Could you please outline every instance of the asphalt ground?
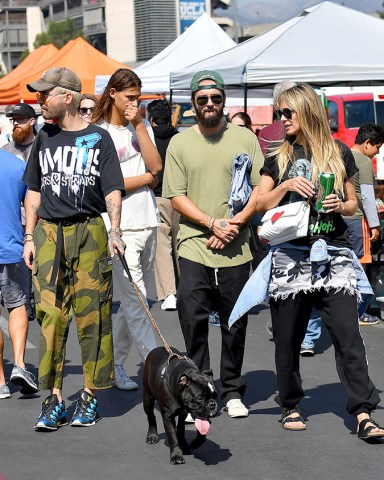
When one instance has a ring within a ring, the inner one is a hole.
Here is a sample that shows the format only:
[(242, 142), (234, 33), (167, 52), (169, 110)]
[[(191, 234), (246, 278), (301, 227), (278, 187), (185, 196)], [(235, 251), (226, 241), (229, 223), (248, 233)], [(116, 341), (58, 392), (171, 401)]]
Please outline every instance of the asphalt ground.
[[(205, 444), (193, 454), (185, 456), (187, 464), (175, 466), (169, 464), (169, 452), (160, 414), (157, 410), (160, 443), (153, 445), (145, 444), (147, 424), (141, 401), (142, 389), (132, 392), (121, 391), (115, 388), (98, 393), (102, 420), (90, 428), (74, 428), (67, 426), (51, 433), (35, 432), (33, 426), (47, 392), (40, 392), (32, 398), (23, 397), (10, 385), (13, 395), (10, 399), (0, 400), (0, 480), (40, 479), (79, 480), (216, 479), (246, 479), (269, 480), (285, 479), (306, 480), (359, 480), (363, 478), (384, 479), (384, 444), (367, 444), (356, 437), (356, 420), (345, 411), (346, 397), (336, 374), (333, 348), (325, 328), (317, 345), (317, 355), (312, 358), (301, 358), (302, 374), (306, 395), (299, 406), (308, 426), (306, 432), (288, 432), (283, 430), (280, 423), (281, 409), (273, 400), (276, 393), (276, 379), (274, 369), (274, 345), (265, 327), (270, 314), (266, 307), (250, 314), (243, 371), (247, 382), (247, 390), (244, 402), (250, 409), (249, 418), (231, 419), (221, 408), (213, 421)], [(74, 321), (72, 322), (67, 349), (64, 389), (64, 396), (70, 419), (82, 381), (81, 362)], [(362, 327), (372, 379), (381, 392), (384, 385), (384, 321), (376, 326)], [(150, 290), (151, 310), (167, 342), (183, 352), (184, 346), (176, 312), (163, 312), (155, 298), (153, 285)], [(35, 321), (30, 323), (26, 361), (29, 369), (37, 375), (39, 326)], [(220, 341), (220, 328), (210, 327), (210, 343), (212, 366), (216, 379), (219, 369)], [(140, 384), (143, 366), (134, 346), (126, 364), (127, 373)], [(13, 364), (10, 339), (5, 335), (5, 369), (8, 380)], [(381, 404), (374, 414), (374, 419), (384, 426), (384, 411)], [(194, 424), (187, 427), (187, 440), (192, 440), (195, 434)], [(2, 326), (6, 330), (7, 323), (3, 317)]]

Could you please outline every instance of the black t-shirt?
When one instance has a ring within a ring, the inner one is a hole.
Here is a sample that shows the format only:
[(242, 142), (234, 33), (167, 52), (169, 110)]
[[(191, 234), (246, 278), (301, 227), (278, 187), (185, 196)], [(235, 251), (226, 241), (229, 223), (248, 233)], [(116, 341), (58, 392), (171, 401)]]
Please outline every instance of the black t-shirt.
[[(340, 213), (332, 212), (330, 214), (317, 212), (315, 208), (316, 195), (310, 201), (310, 205), (309, 236), (292, 241), (290, 242), (299, 245), (310, 245), (320, 238), (324, 239), (327, 243), (336, 246), (345, 246), (350, 248), (351, 246), (348, 236), (347, 226)], [(294, 161), (290, 164), (282, 177), (281, 182), (297, 176), (302, 176), (310, 180), (312, 176), (312, 168), (310, 154), (306, 155), (303, 147), (294, 143)], [(340, 148), (342, 159), (345, 166), (347, 179), (353, 176), (358, 170), (351, 150), (342, 142), (336, 141)], [(279, 170), (276, 157), (267, 157), (260, 171), (261, 174), (265, 173), (272, 177), (275, 183), (275, 187), (280, 183), (278, 179), (279, 174)], [(300, 201), (306, 199), (295, 192), (287, 192), (280, 202), (279, 205)]]
[(31, 190), (41, 192), (41, 203), (38, 213), (42, 218), (49, 220), (55, 220), (84, 215), (97, 215), (106, 211), (105, 197), (113, 191), (120, 190), (125, 195), (124, 182), (119, 162), (114, 144), (108, 132), (100, 127), (91, 124), (81, 131), (68, 131), (62, 130), (56, 125), (44, 126), (39, 133), (32, 148), (31, 154), (24, 174), (23, 180)]

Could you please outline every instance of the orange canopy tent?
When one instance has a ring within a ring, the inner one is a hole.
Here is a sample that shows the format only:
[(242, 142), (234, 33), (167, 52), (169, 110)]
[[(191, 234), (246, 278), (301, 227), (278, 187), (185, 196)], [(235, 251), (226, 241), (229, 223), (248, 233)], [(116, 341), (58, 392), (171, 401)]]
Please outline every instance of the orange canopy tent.
[(127, 68), (127, 66), (112, 59), (102, 53), (93, 47), (82, 38), (81, 37), (70, 41), (52, 57), (30, 69), (16, 85), (11, 89), (0, 89), (0, 104), (8, 104), (17, 103), (22, 101), (26, 103), (36, 103), (36, 97), (35, 93), (29, 92), (26, 85), (40, 78), (43, 72), (55, 66), (66, 67), (76, 72), (81, 80), (83, 93), (93, 93), (95, 80), (96, 75), (111, 75), (117, 68)]
[(44, 62), (58, 52), (58, 49), (52, 44), (47, 44), (49, 45), (44, 45), (36, 49), (32, 52), (14, 69), (11, 72), (0, 79), (0, 89), (1, 91), (14, 88), (23, 77), (33, 68), (37, 65)]

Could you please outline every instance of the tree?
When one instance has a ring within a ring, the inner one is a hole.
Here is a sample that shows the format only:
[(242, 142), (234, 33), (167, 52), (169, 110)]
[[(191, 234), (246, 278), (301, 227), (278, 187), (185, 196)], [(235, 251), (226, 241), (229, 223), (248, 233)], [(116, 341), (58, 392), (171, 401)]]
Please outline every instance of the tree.
[[(380, 17), (380, 18), (384, 19), (384, 11), (379, 11), (377, 12)], [(384, 8), (384, 2), (383, 0), (382, 5)]]
[(43, 45), (51, 44), (55, 45), (58, 49), (62, 48), (69, 40), (75, 39), (79, 37), (83, 37), (83, 33), (82, 30), (75, 29), (73, 25), (72, 19), (69, 18), (61, 22), (56, 23), (52, 22), (49, 24), (48, 31), (37, 35), (34, 43), (34, 47), (37, 48)]
[(29, 49), (28, 48), (24, 50), (21, 55), (19, 61), (19, 65), (30, 53)]

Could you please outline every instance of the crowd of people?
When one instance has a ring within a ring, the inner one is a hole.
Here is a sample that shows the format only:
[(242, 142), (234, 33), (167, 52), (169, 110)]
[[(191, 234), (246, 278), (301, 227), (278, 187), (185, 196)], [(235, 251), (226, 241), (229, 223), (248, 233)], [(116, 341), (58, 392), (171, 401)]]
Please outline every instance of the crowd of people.
[[(35, 93), (45, 124), (37, 134), (35, 110), (29, 105), (17, 104), (7, 113), (13, 125), (12, 140), (0, 149), (0, 171), (5, 184), (0, 203), (5, 215), (0, 235), (0, 292), (2, 304), (8, 309), (14, 360), (10, 381), (25, 395), (48, 389), (34, 427), (36, 431), (51, 431), (69, 423), (63, 396), (63, 382), (67, 337), (72, 318), (76, 320), (84, 378), (70, 425), (76, 427), (93, 426), (100, 418), (97, 391), (115, 386), (125, 391), (139, 388), (124, 369), (133, 342), (143, 362), (159, 342), (145, 310), (149, 280), (154, 273), (161, 310), (177, 310), (188, 357), (202, 370), (210, 370), (209, 320), (213, 315), (221, 333), (220, 394), (225, 411), (231, 418), (248, 417), (249, 411), (243, 402), (246, 386), (242, 371), (249, 306), (269, 298), (278, 390), (276, 401), (282, 408), (281, 424), (286, 431), (307, 429), (298, 405), (304, 394), (300, 371), (300, 357), (303, 353), (315, 320), (317, 337), (322, 322), (328, 330), (335, 349), (337, 371), (348, 398), (346, 410), (357, 419), (358, 437), (365, 440), (384, 437), (384, 430), (370, 416), (381, 399), (369, 376), (365, 348), (358, 326), (378, 323), (366, 312), (373, 294), (362, 265), (370, 261), (370, 243), (380, 240), (380, 219), (375, 208), (371, 159), (384, 143), (383, 129), (375, 125), (361, 126), (352, 150), (332, 138), (326, 113), (315, 91), (307, 84), (283, 82), (274, 88), (275, 123), (255, 134), (249, 114), (239, 111), (228, 122), (224, 114), (226, 99), (224, 80), (218, 72), (207, 70), (195, 73), (190, 84), (192, 106), (196, 124), (180, 133), (171, 123), (172, 111), (168, 101), (160, 99), (148, 104), (146, 119), (140, 107), (141, 80), (131, 69), (119, 68), (111, 77), (100, 99), (83, 92), (78, 74), (64, 67), (53, 67), (26, 88)], [(310, 210), (307, 235), (269, 248), (258, 233), (261, 216), (270, 209), (306, 199)], [(29, 319), (36, 317), (41, 327), (38, 380), (25, 368), (24, 357)], [(335, 179), (333, 191), (323, 200), (324, 211), (317, 211), (320, 173), (331, 171)], [(11, 397), (2, 362), (4, 340), (0, 330), (0, 398)], [(119, 303), (117, 312), (112, 318), (112, 299)]]

